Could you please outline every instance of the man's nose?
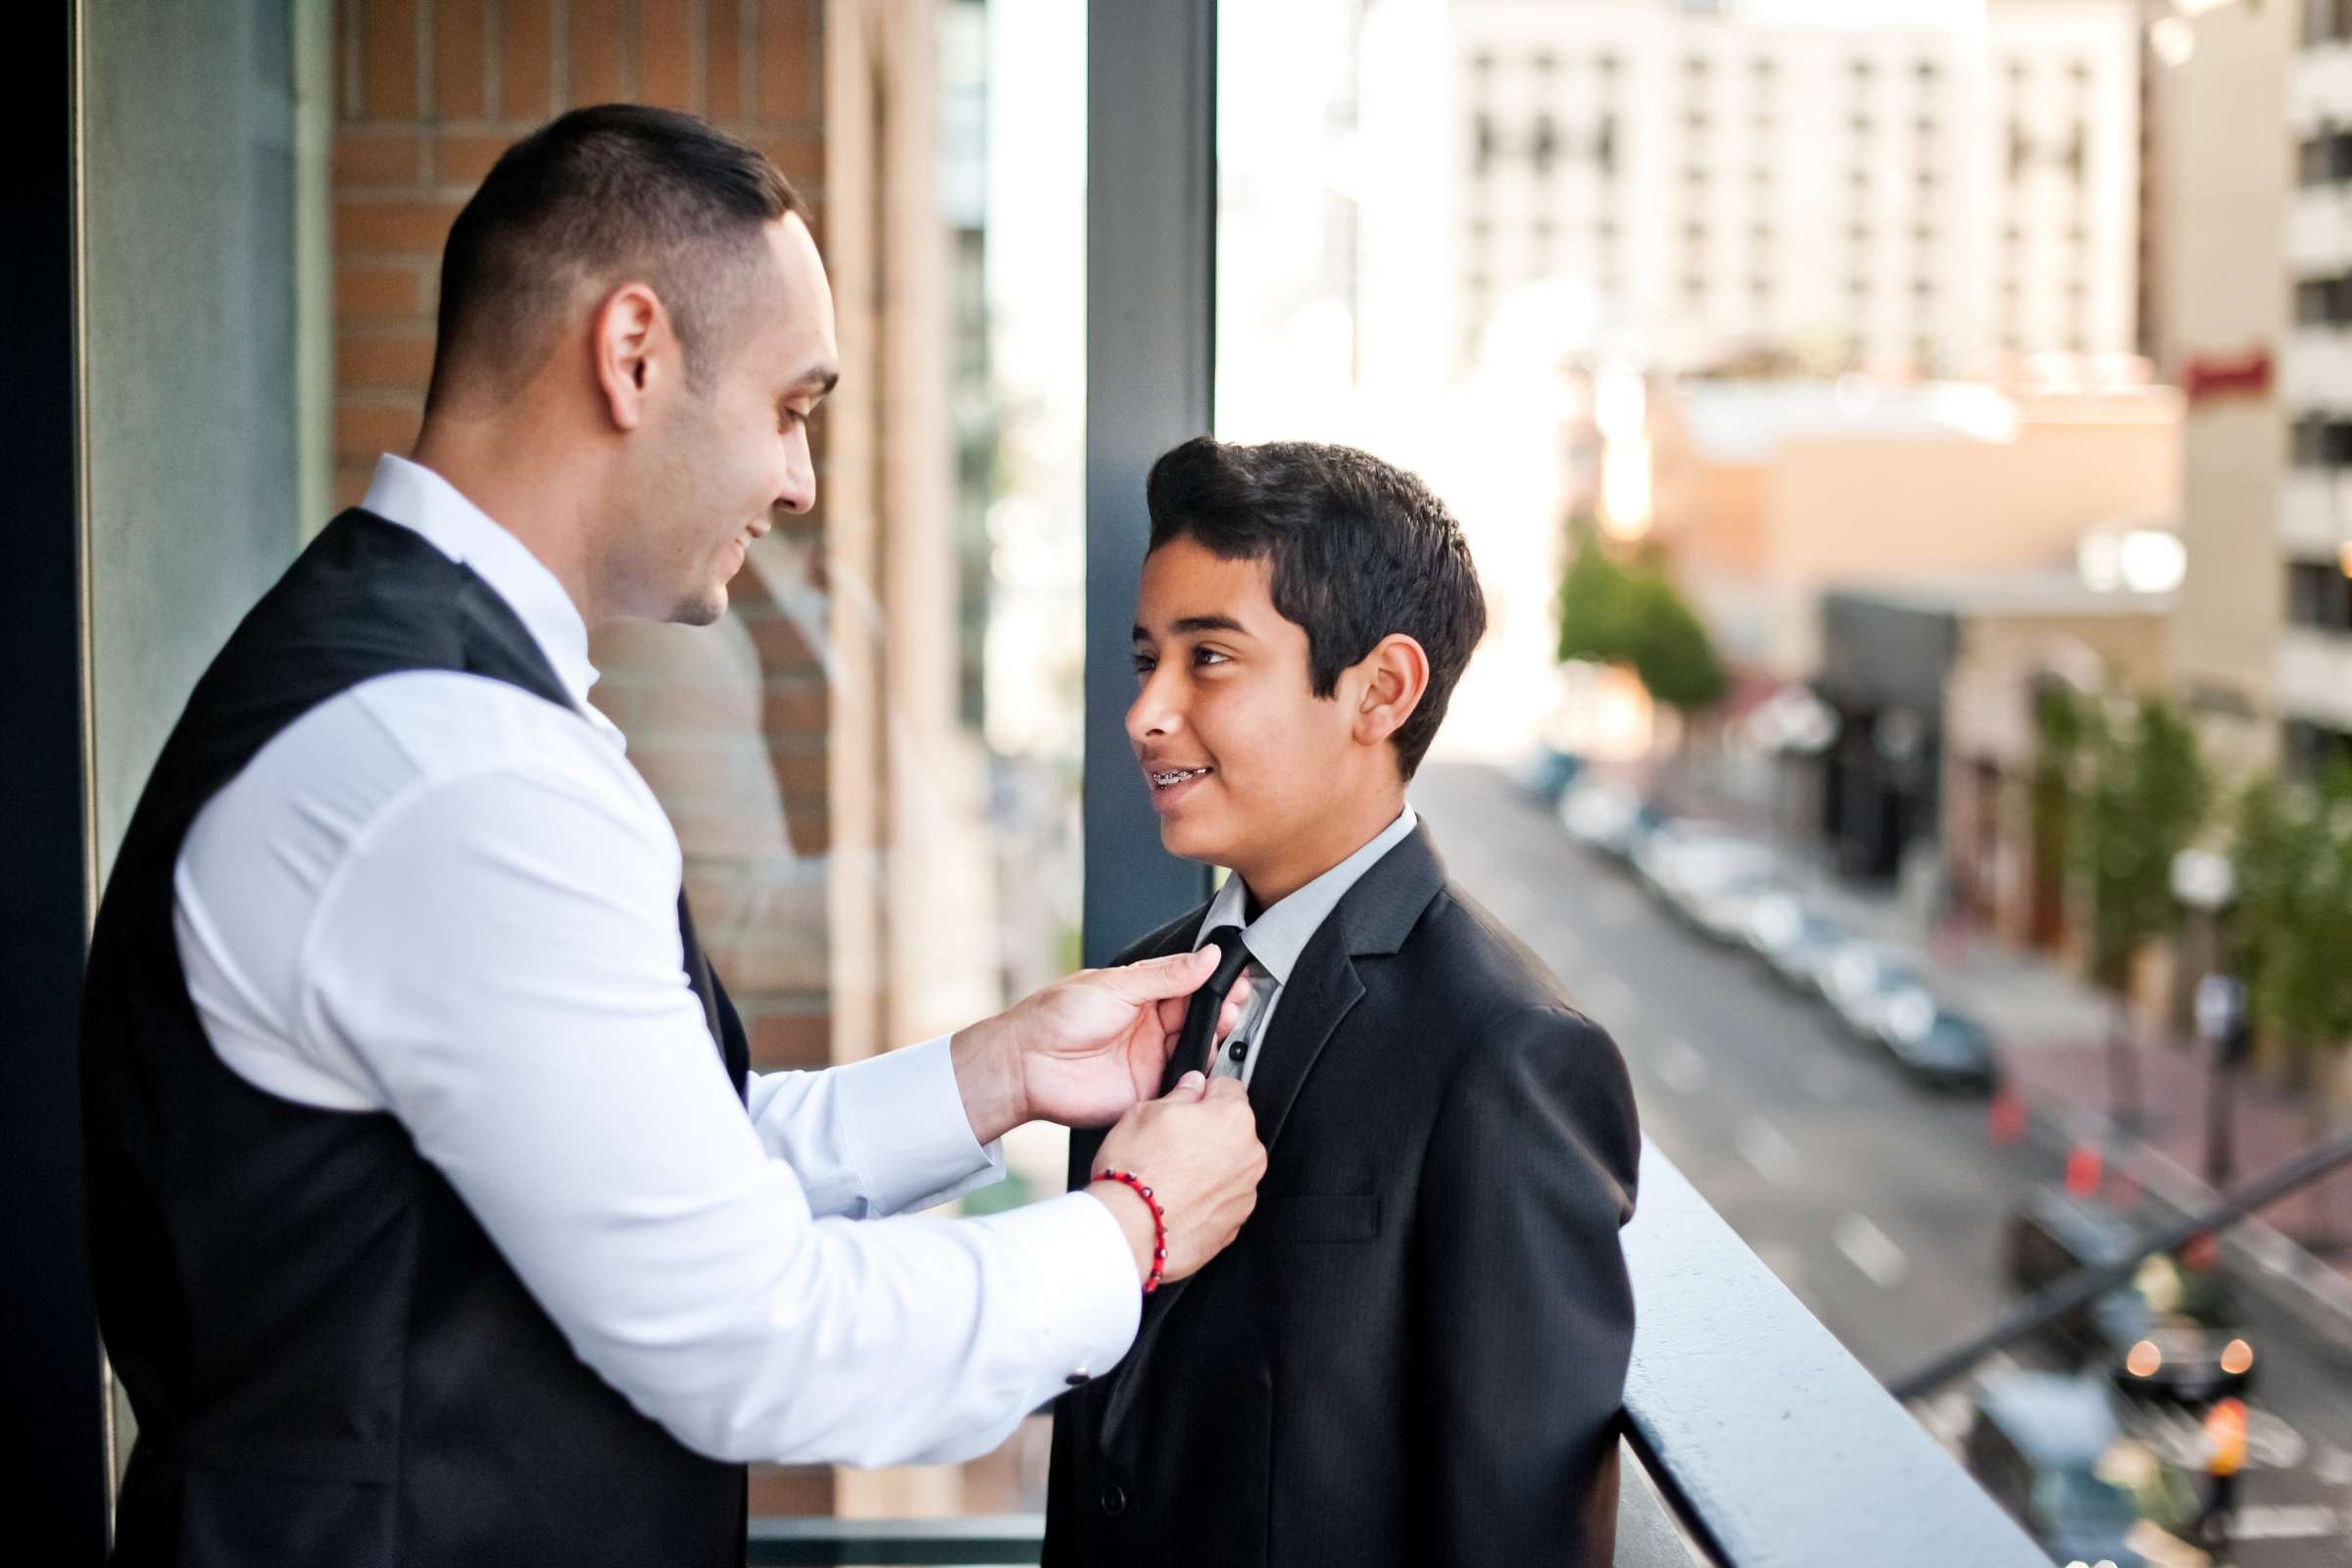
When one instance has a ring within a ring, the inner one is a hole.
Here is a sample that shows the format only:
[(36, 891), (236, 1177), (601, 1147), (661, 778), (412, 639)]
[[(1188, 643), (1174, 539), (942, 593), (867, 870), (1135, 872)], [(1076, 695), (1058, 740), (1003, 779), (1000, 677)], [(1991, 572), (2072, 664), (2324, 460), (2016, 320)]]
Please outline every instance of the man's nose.
[(774, 504), (792, 514), (806, 514), (813, 509), (816, 493), (814, 470), (806, 434), (802, 431), (788, 446), (782, 479), (778, 487)]

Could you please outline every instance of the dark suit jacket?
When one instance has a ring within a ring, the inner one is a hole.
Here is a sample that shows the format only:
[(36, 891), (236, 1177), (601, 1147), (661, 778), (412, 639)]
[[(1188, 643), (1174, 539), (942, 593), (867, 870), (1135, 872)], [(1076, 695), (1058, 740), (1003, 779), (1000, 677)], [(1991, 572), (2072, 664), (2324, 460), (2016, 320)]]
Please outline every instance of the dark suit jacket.
[[(1306, 949), (1281, 995), (1250, 1091), (1269, 1161), (1255, 1212), (1224, 1254), (1149, 1300), (1135, 1347), (1114, 1370), (1055, 1404), (1045, 1568), (1237, 1568), (1607, 1565), (1613, 1552), (1618, 1415), (1633, 1332), (1633, 1302), (1617, 1233), (1633, 1207), (1640, 1138), (1629, 1081), (1614, 1043), (1571, 1005), (1541, 962), (1449, 884), (1423, 827), (1375, 864), (1348, 894)], [(1126, 960), (1190, 947), (1201, 909), (1138, 943)], [(1074, 1134), (1070, 1183), (1086, 1182), (1102, 1134)]]

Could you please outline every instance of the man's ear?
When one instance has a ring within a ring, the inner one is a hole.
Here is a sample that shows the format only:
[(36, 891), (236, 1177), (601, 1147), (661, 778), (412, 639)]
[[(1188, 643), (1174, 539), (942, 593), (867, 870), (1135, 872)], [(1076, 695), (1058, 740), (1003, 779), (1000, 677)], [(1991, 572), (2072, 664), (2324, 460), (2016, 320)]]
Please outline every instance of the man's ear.
[(1387, 742), (1414, 712), (1429, 687), (1430, 671), (1427, 655), (1417, 640), (1400, 632), (1385, 636), (1355, 668), (1364, 678), (1352, 731), (1358, 744), (1375, 745)]
[(615, 430), (634, 430), (645, 417), (650, 392), (663, 364), (657, 347), (674, 341), (663, 305), (649, 285), (632, 281), (610, 294), (592, 317), (592, 348), (598, 392)]

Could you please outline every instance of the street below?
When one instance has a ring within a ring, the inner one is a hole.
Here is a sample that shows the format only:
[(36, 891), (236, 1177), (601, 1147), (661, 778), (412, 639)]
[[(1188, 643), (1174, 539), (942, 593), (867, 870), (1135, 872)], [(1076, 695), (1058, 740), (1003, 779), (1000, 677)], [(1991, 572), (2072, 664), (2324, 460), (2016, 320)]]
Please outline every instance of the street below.
[[(2061, 1156), (2030, 1143), (1995, 1143), (1983, 1099), (1934, 1095), (1905, 1081), (1882, 1053), (1850, 1037), (1826, 1008), (1789, 991), (1744, 953), (1709, 944), (1649, 898), (1631, 870), (1571, 841), (1547, 808), (1488, 766), (1433, 763), (1412, 792), (1453, 878), (1552, 967), (1582, 1008), (1610, 1031), (1628, 1059), (1645, 1131), (1796, 1297), (1882, 1381), (1896, 1377), (1982, 1330), (2017, 1299), (1998, 1262), (2006, 1219), (2034, 1185), (2060, 1179)], [(2258, 1334), (2249, 1448), (2233, 1560), (2247, 1568), (2345, 1568), (2352, 1563), (2352, 1369), (2247, 1299), (2247, 1326)], [(2141, 1408), (2131, 1421), (2165, 1460), (2194, 1471), (2202, 1464), (2194, 1416)], [(1971, 1385), (1964, 1381), (1913, 1405), (1914, 1413), (1954, 1452), (1967, 1427)], [(2049, 1351), (2032, 1343), (1996, 1354), (1984, 1369), (2056, 1365)]]

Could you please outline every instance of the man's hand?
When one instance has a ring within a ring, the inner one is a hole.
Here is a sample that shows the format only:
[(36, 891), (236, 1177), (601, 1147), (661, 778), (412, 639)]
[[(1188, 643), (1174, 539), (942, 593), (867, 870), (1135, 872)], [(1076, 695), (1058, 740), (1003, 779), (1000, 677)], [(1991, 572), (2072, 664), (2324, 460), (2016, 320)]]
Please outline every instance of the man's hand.
[[(1238, 1080), (1226, 1077), (1205, 1085), (1200, 1073), (1188, 1073), (1166, 1097), (1135, 1105), (1106, 1136), (1096, 1161), (1096, 1168), (1130, 1171), (1151, 1188), (1164, 1214), (1167, 1252), (1161, 1275), (1171, 1281), (1193, 1274), (1231, 1243), (1254, 1206), (1266, 1160), (1250, 1102)], [(1113, 1209), (1135, 1250), (1140, 1279), (1151, 1274), (1154, 1230), (1146, 1202), (1122, 1182), (1093, 1182), (1087, 1190)]]
[[(1105, 1126), (1157, 1092), (1192, 995), (1214, 971), (1219, 954), (1212, 944), (1195, 953), (1078, 973), (1045, 988), (1007, 1010), (957, 1033), (951, 1047), (960, 1093), (977, 1139), (986, 1145), (1026, 1120), (1042, 1118), (1074, 1127)], [(1245, 977), (1226, 998), (1218, 1033), (1230, 1031), (1249, 993)]]

